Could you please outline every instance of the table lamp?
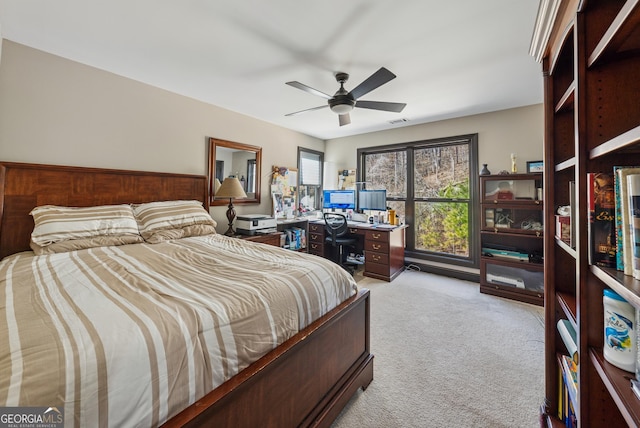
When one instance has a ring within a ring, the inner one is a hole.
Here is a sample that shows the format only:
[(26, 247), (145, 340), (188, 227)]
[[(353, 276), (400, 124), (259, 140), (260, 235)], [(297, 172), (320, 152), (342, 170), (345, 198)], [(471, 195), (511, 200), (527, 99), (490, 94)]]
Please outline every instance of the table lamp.
[(246, 198), (247, 196), (239, 180), (234, 177), (229, 177), (224, 179), (220, 187), (215, 194), (215, 198), (229, 198), (229, 202), (228, 209), (226, 213), (226, 216), (228, 220), (228, 229), (225, 233), (225, 235), (230, 236), (234, 235), (233, 224), (236, 214), (232, 202), (233, 199)]

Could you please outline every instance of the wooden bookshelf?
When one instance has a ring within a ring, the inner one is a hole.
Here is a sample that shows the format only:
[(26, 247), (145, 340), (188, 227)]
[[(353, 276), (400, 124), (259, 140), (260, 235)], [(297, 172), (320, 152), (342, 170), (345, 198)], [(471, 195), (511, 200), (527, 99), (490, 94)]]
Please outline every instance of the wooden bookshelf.
[[(579, 427), (640, 426), (640, 402), (632, 392), (629, 380), (635, 375), (610, 365), (603, 357), (603, 318), (602, 295), (606, 287), (613, 289), (638, 309), (640, 305), (640, 282), (615, 270), (589, 265), (588, 240), (587, 172), (613, 172), (613, 166), (633, 165), (640, 163), (640, 104), (637, 97), (640, 92), (640, 0), (542, 0), (532, 43), (531, 54), (541, 61), (543, 69), (545, 108), (544, 174), (545, 192), (545, 339), (545, 400), (540, 420), (547, 426), (563, 426), (557, 417), (559, 387), (557, 354), (564, 351), (555, 325), (560, 317), (575, 322), (580, 360), (578, 372)], [(569, 181), (575, 182), (575, 249), (554, 238), (554, 210), (559, 206), (568, 205), (567, 188)]]

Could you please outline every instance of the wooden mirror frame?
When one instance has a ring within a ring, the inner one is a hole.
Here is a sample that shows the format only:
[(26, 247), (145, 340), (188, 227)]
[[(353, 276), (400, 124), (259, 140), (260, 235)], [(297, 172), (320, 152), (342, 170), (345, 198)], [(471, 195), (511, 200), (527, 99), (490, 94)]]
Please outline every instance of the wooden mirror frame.
[(261, 199), (261, 165), (262, 161), (261, 157), (262, 151), (261, 147), (235, 142), (213, 138), (209, 138), (209, 169), (208, 173), (210, 206), (226, 206), (230, 202), (226, 199), (215, 199), (214, 185), (216, 176), (215, 166), (216, 164), (216, 151), (217, 147), (221, 147), (250, 152), (255, 153), (256, 166), (255, 167), (255, 186), (256, 190), (253, 198), (239, 199), (233, 199), (233, 205), (259, 204)]

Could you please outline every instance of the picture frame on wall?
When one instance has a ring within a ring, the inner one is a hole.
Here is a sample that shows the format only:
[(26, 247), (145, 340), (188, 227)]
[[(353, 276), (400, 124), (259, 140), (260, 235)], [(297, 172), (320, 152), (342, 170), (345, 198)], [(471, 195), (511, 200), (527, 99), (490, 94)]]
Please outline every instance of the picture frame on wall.
[(529, 173), (542, 173), (544, 170), (544, 164), (543, 160), (538, 160), (536, 161), (528, 161), (526, 164), (526, 172)]

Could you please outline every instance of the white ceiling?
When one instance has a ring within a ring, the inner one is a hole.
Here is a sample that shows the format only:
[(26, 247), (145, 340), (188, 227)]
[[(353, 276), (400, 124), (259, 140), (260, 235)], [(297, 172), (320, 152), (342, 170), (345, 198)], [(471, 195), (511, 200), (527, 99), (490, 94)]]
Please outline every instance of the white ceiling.
[[(242, 1), (204, 0), (121, 0), (99, 1), (75, 0), (0, 0), (0, 27), (3, 38), (140, 81), (322, 139), (327, 139), (540, 103), (543, 95), (541, 67), (528, 53), (539, 0), (313, 0), (258, 0)], [(351, 113), (351, 124), (339, 127), (337, 115), (327, 108), (289, 117), (284, 114), (326, 104), (326, 100), (286, 85), (286, 81), (297, 81), (331, 95), (339, 88), (333, 73), (341, 71), (351, 74), (345, 89), (352, 89), (383, 65), (398, 77), (360, 99), (408, 103), (402, 113), (392, 113), (356, 108)], [(389, 124), (396, 119), (408, 119), (403, 124)]]

